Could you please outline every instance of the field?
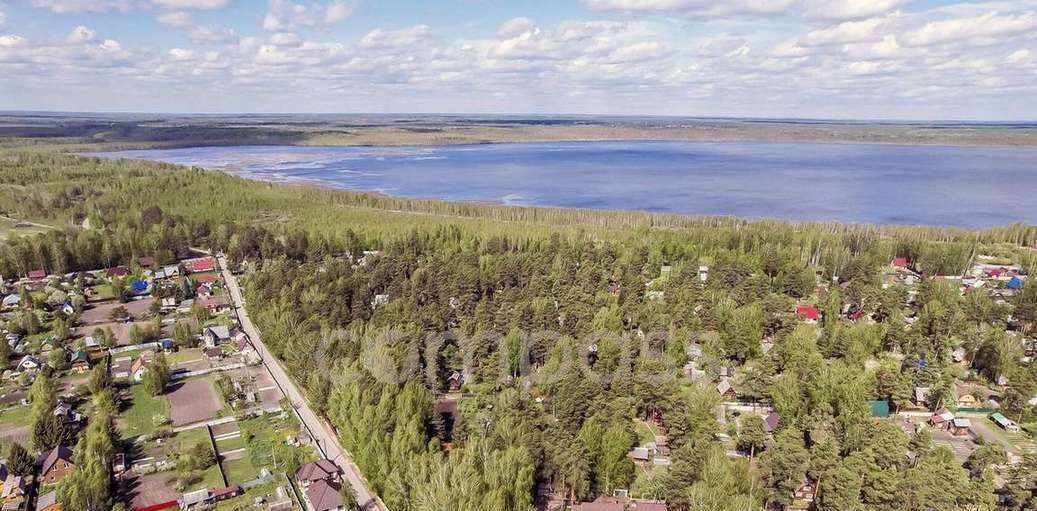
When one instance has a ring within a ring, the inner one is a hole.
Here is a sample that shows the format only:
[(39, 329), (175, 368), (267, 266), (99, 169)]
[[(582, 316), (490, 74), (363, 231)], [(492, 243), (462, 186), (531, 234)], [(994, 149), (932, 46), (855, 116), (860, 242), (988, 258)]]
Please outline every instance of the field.
[(144, 389), (144, 385), (132, 385), (128, 391), (132, 403), (130, 407), (123, 415), (126, 424), (124, 430), (124, 436), (134, 436), (153, 432), (158, 425), (155, 418), (160, 417), (162, 422), (169, 418), (170, 411), (169, 402), (165, 396), (151, 397)]
[(185, 381), (174, 385), (175, 389), (167, 394), (170, 404), (172, 422), (174, 426), (181, 426), (209, 420), (216, 417), (223, 408), (223, 403), (214, 389), (211, 378), (199, 378)]
[(135, 319), (139, 319), (144, 315), (150, 312), (150, 308), (154, 299), (150, 298), (140, 300), (133, 300), (126, 303), (112, 302), (101, 303), (85, 309), (80, 316), (80, 320), (86, 325), (96, 325), (110, 322), (110, 315), (113, 310), (120, 306), (124, 307)]
[(32, 235), (47, 231), (50, 227), (40, 224), (13, 219), (5, 216), (0, 216), (0, 242), (12, 236), (19, 236)]

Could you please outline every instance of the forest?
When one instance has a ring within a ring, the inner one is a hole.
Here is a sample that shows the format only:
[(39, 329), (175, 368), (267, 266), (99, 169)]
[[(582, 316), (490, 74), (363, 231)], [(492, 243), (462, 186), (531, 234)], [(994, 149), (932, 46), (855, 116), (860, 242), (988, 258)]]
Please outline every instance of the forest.
[[(1037, 455), (1029, 454), (1005, 472), (1006, 453), (998, 444), (982, 445), (963, 462), (924, 431), (909, 435), (893, 423), (872, 418), (868, 404), (880, 400), (896, 411), (911, 404), (912, 388), (929, 387), (934, 411), (950, 396), (963, 371), (948, 354), (962, 347), (973, 371), (986, 383), (1006, 379), (1002, 411), (1021, 424), (1037, 420), (1029, 399), (1037, 393), (1037, 365), (1021, 363), (1019, 336), (1037, 332), (1037, 286), (1030, 281), (1009, 303), (997, 303), (988, 293), (962, 293), (946, 280), (925, 278), (914, 288), (883, 284), (883, 273), (894, 257), (906, 258), (925, 277), (963, 274), (981, 253), (1018, 262), (1031, 276), (1036, 266), (1037, 227), (1018, 225), (981, 231), (919, 227), (870, 226), (458, 204), (259, 183), (213, 172), (145, 162), (111, 161), (68, 154), (69, 147), (17, 146), (0, 151), (0, 213), (54, 227), (44, 234), (9, 238), (0, 245), (0, 274), (9, 279), (40, 267), (59, 274), (108, 267), (146, 256), (169, 262), (196, 246), (221, 251), (246, 272), (247, 301), (268, 345), (306, 388), (312, 404), (338, 428), (344, 445), (391, 510), (524, 510), (551, 498), (583, 502), (621, 490), (665, 500), (670, 510), (787, 508), (804, 480), (818, 482), (817, 510), (1035, 509)], [(770, 435), (757, 415), (718, 419), (722, 398), (711, 383), (685, 377), (690, 345), (702, 347), (695, 367), (710, 376), (737, 371), (740, 399), (771, 404), (782, 420)], [(664, 427), (673, 464), (644, 476), (627, 454), (639, 443), (637, 423)], [(455, 373), (465, 380), (455, 414), (439, 412)], [(820, 309), (820, 321), (809, 325), (794, 313), (805, 302)], [(738, 455), (732, 456), (719, 439), (729, 437)]]

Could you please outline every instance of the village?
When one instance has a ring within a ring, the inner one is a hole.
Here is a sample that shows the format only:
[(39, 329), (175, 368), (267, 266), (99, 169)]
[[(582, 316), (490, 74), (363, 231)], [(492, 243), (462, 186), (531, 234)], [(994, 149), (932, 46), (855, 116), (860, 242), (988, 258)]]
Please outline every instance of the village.
[[(163, 265), (146, 256), (130, 265), (64, 275), (51, 275), (41, 269), (2, 282), (3, 363), (0, 397), (0, 440), (5, 452), (29, 453), (31, 463), (0, 459), (0, 509), (7, 511), (60, 511), (58, 493), (63, 481), (77, 470), (75, 436), (87, 425), (92, 405), (88, 388), (102, 371), (117, 391), (118, 425), (123, 440), (110, 467), (125, 509), (144, 511), (171, 509), (248, 509), (333, 511), (345, 508), (340, 468), (322, 457), (247, 334), (241, 328), (214, 257), (205, 256)], [(40, 377), (52, 381), (58, 393), (53, 411), (65, 439), (48, 449), (36, 448), (30, 398), (32, 385)], [(148, 387), (157, 376), (148, 373), (162, 373), (165, 377), (157, 394)]]

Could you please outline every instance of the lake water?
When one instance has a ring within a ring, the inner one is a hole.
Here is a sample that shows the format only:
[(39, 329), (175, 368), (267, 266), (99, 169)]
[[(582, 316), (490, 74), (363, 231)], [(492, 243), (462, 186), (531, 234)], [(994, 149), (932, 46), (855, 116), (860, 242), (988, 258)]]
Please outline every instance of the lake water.
[(128, 151), (96, 154), (105, 157), (146, 159), (230, 171), (248, 178), (284, 182), (307, 182), (332, 187), (402, 196), (509, 204), (627, 210), (782, 219), (985, 227), (1018, 222), (1037, 223), (1037, 148), (1008, 148), (757, 142), (622, 141), (618, 142), (557, 142), (414, 147), (338, 147), (240, 146)]

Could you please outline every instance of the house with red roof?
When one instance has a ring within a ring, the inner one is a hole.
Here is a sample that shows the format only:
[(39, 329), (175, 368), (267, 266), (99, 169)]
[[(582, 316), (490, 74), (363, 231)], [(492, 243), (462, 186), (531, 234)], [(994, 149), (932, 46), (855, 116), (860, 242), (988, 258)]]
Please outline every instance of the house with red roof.
[(816, 306), (803, 304), (805, 305), (798, 305), (796, 309), (796, 316), (808, 322), (817, 322), (820, 318), (820, 312)]
[(340, 480), (341, 471), (337, 465), (327, 459), (321, 459), (316, 461), (307, 463), (303, 465), (297, 470), (296, 477), (300, 485), (305, 488), (316, 482), (320, 481), (329, 480), (335, 482)]
[(47, 274), (46, 270), (42, 269), (38, 269), (36, 270), (32, 270), (27, 273), (27, 280), (42, 280), (46, 278)]
[(215, 261), (211, 258), (202, 258), (184, 262), (185, 266), (188, 270), (191, 273), (210, 272), (215, 270)]
[(895, 257), (891, 262), (891, 266), (895, 268), (907, 268), (909, 264), (909, 260), (905, 257)]

